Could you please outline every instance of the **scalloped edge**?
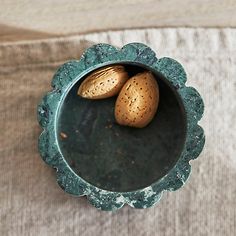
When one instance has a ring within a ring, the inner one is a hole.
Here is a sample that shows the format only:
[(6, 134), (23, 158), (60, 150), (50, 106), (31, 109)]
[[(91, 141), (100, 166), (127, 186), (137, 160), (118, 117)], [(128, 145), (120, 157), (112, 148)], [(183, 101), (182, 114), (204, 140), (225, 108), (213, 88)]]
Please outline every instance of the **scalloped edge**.
[[(139, 43), (130, 43), (121, 48), (120, 50), (108, 44), (100, 44), (94, 45), (86, 50), (79, 60), (70, 61), (60, 66), (55, 74), (51, 83), (53, 90), (45, 95), (38, 107), (38, 121), (43, 130), (39, 138), (39, 150), (43, 160), (49, 165), (57, 170), (57, 181), (61, 188), (68, 193), (78, 196), (86, 195), (89, 202), (98, 209), (109, 211), (114, 211), (127, 204), (135, 208), (147, 208), (152, 206), (160, 200), (164, 191), (175, 191), (184, 185), (190, 175), (191, 169), (189, 161), (198, 157), (202, 150), (205, 142), (204, 130), (197, 124), (203, 115), (204, 107), (202, 99), (198, 92), (193, 88), (184, 86), (187, 80), (186, 73), (182, 65), (173, 59), (164, 57), (158, 60), (154, 51), (146, 45)], [(187, 117), (187, 134), (183, 150), (179, 159), (173, 168), (162, 178), (148, 187), (136, 191), (126, 192), (115, 192), (104, 190), (90, 184), (77, 175), (70, 167), (63, 157), (57, 141), (56, 130), (56, 123), (57, 111), (64, 96), (77, 81), (86, 74), (97, 68), (110, 64), (122, 63), (122, 62), (139, 64), (161, 74), (173, 87), (177, 92), (183, 103)]]

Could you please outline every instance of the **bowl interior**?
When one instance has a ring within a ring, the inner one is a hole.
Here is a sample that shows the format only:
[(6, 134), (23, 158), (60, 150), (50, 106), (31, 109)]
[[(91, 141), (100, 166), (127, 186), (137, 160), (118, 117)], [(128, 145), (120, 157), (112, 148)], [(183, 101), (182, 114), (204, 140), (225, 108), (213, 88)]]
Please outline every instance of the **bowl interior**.
[[(62, 153), (65, 159), (74, 172), (82, 178), (93, 185), (106, 190), (122, 192), (137, 190), (148, 186), (157, 181), (169, 172), (176, 163), (179, 158), (182, 151), (185, 140), (186, 132), (186, 115), (179, 97), (172, 87), (167, 83), (165, 79), (158, 74), (154, 72), (156, 78), (159, 85), (160, 93), (160, 103), (156, 115), (150, 124), (146, 127), (141, 129), (121, 126), (116, 123), (114, 116), (114, 108), (116, 97), (100, 100), (92, 100), (84, 99), (77, 95), (77, 91), (84, 78), (79, 79), (67, 94), (60, 107), (57, 119), (57, 126), (58, 142)], [(125, 65), (130, 76), (146, 69), (138, 65)]]

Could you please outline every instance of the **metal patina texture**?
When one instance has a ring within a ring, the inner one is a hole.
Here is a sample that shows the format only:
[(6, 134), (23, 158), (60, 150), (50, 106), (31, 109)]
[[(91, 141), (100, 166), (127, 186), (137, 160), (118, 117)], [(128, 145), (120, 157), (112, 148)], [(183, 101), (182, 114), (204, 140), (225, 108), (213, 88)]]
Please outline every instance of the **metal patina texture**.
[[(56, 170), (58, 184), (68, 193), (78, 196), (86, 195), (89, 202), (97, 208), (103, 210), (114, 211), (126, 204), (136, 208), (146, 208), (152, 206), (159, 201), (164, 191), (174, 191), (183, 186), (190, 174), (191, 168), (189, 161), (198, 157), (204, 145), (205, 139), (203, 129), (197, 124), (203, 115), (204, 105), (198, 92), (194, 88), (185, 86), (187, 78), (183, 67), (176, 61), (170, 58), (157, 58), (155, 52), (146, 45), (139, 43), (131, 43), (119, 49), (107, 44), (97, 44), (87, 49), (80, 59), (67, 62), (60, 67), (54, 76), (52, 82), (52, 90), (44, 96), (38, 107), (38, 120), (43, 130), (39, 138), (39, 150), (43, 160)], [(84, 76), (96, 69), (111, 64), (125, 64), (132, 75), (132, 70), (150, 70), (155, 74), (160, 86), (160, 103), (156, 117), (146, 129), (134, 129), (126, 127), (121, 127), (116, 124), (113, 117), (114, 98), (97, 101), (86, 100), (78, 97), (76, 93), (78, 87)]]

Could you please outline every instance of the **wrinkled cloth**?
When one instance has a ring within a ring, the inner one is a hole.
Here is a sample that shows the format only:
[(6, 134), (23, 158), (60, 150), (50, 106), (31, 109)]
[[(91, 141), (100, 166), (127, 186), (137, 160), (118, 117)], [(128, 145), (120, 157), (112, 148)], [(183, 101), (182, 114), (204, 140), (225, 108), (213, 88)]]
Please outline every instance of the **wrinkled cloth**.
[[(236, 29), (218, 29), (165, 28), (157, 29), (130, 30), (100, 33), (39, 40), (0, 44), (0, 147), (0, 235), (4, 236), (35, 235), (78, 235), (82, 236), (107, 235), (126, 235), (135, 236), (139, 235), (178, 236), (200, 235), (227, 236), (236, 235), (236, 90)], [(59, 65), (70, 59), (78, 59), (83, 51), (90, 45), (102, 42), (108, 43), (120, 47), (129, 42), (142, 42), (147, 44), (155, 50), (159, 58), (165, 56), (174, 58), (183, 64), (188, 76), (187, 84), (195, 87), (203, 97), (205, 104), (205, 112), (200, 124), (204, 129), (206, 136), (205, 148), (198, 159), (191, 161), (192, 173), (185, 186), (175, 192), (165, 192), (160, 202), (150, 209), (138, 210), (126, 206), (114, 213), (100, 211), (90, 205), (84, 197), (78, 198), (65, 193), (56, 183), (55, 171), (44, 163), (40, 157), (37, 147), (38, 139), (41, 129), (37, 122), (37, 105), (46, 91), (50, 90), (51, 79)]]

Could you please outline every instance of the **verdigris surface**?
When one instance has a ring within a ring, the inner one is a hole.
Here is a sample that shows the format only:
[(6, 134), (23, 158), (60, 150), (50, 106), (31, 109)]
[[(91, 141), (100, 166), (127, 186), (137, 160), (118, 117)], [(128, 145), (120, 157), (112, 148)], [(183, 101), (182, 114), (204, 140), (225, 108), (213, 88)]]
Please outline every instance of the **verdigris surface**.
[[(59, 184), (66, 192), (79, 196), (86, 195), (89, 201), (96, 207), (103, 210), (115, 210), (120, 208), (126, 203), (135, 208), (147, 208), (158, 202), (164, 190), (174, 191), (181, 187), (186, 181), (191, 171), (190, 160), (196, 158), (200, 153), (204, 145), (205, 139), (203, 130), (197, 123), (202, 117), (204, 106), (201, 97), (194, 88), (185, 86), (186, 74), (182, 66), (172, 58), (165, 58), (157, 59), (156, 55), (148, 46), (138, 43), (131, 43), (119, 49), (107, 44), (97, 44), (86, 50), (79, 61), (68, 61), (58, 69), (52, 81), (52, 91), (45, 95), (38, 107), (38, 119), (43, 131), (39, 138), (39, 150), (44, 161), (57, 170), (57, 180)], [(110, 64), (118, 64), (125, 64), (129, 67), (130, 73), (138, 67), (151, 70), (156, 76), (160, 87), (161, 98), (157, 115), (148, 127), (135, 131), (131, 128), (117, 126), (112, 116), (113, 110), (114, 98), (97, 102), (82, 99), (76, 95), (77, 88), (84, 76), (97, 68)], [(111, 145), (99, 147), (105, 143), (111, 143)]]

